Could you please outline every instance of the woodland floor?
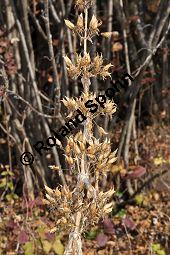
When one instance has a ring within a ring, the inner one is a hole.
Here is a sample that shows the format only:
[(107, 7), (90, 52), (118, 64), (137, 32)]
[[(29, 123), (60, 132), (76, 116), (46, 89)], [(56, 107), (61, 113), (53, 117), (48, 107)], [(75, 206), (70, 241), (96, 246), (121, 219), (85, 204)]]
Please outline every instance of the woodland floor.
[[(156, 179), (145, 188), (143, 192), (138, 195), (133, 203), (126, 206), (115, 216), (111, 216), (109, 221), (95, 229), (88, 232), (83, 240), (83, 255), (141, 255), (170, 255), (170, 195), (169, 191), (170, 187), (170, 172), (169, 174), (170, 160), (170, 134), (169, 127), (165, 126), (158, 129), (156, 126), (142, 131), (140, 135), (139, 142), (141, 160), (140, 164), (148, 169), (146, 179), (155, 174), (167, 170), (168, 172), (161, 177)], [(11, 199), (7, 202), (4, 197), (0, 204), (0, 254), (5, 255), (23, 254), (30, 255), (57, 254), (62, 255), (67, 237), (62, 233), (57, 237), (53, 234), (48, 233), (49, 229), (54, 226), (48, 215), (49, 210), (42, 204), (42, 195), (33, 201), (28, 201), (24, 198)]]

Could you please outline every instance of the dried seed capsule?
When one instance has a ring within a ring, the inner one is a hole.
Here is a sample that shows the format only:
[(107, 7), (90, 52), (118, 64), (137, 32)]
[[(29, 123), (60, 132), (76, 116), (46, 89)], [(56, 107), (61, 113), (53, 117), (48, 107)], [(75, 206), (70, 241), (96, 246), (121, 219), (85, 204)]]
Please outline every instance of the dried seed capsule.
[(109, 159), (116, 156), (116, 154), (118, 150), (117, 148), (115, 151), (110, 154)]
[(66, 63), (66, 65), (70, 67), (71, 66), (73, 65), (71, 60), (66, 56), (65, 55), (64, 59)]
[(104, 213), (110, 213), (112, 211), (113, 203), (113, 202), (106, 204), (103, 209)]
[(67, 222), (67, 219), (63, 217), (62, 217), (60, 222), (64, 224), (68, 223)]
[(104, 151), (110, 149), (109, 147), (110, 147), (108, 143), (104, 143), (102, 146), (102, 150)]
[(72, 31), (75, 27), (74, 24), (68, 20), (64, 20), (67, 27), (71, 29)]
[(102, 136), (103, 135), (107, 135), (109, 133), (105, 132), (105, 131), (102, 127), (98, 126), (98, 130), (100, 135)]
[(50, 196), (47, 194), (46, 193), (46, 197), (50, 202), (55, 203), (55, 199)]
[(110, 153), (110, 148), (109, 150), (105, 152), (103, 156), (105, 157), (103, 158), (108, 158), (108, 157)]
[(47, 186), (45, 184), (45, 188), (46, 192), (50, 195), (51, 194), (53, 194), (53, 190)]
[(67, 161), (70, 165), (73, 165), (74, 163), (74, 161), (72, 157), (65, 156)]
[(78, 17), (77, 23), (77, 27), (81, 29), (84, 28), (83, 17), (83, 16), (81, 13)]
[(91, 59), (89, 53), (85, 53), (85, 54), (81, 60), (81, 67), (84, 67), (90, 65), (91, 61)]
[(98, 161), (102, 161), (104, 157), (102, 154), (101, 154), (98, 159)]
[(96, 204), (92, 204), (90, 209), (91, 211), (91, 215), (92, 217), (95, 216), (97, 211)]
[(118, 158), (115, 157), (111, 158), (108, 162), (108, 164), (110, 164), (114, 163), (117, 159)]
[(61, 195), (61, 193), (57, 187), (55, 190), (55, 195), (58, 197), (62, 196)]
[(68, 140), (68, 144), (71, 146), (75, 145), (74, 144), (74, 142), (73, 138), (70, 137)]
[(93, 160), (95, 157), (95, 155), (88, 153), (88, 155), (87, 153), (88, 157), (92, 158)]
[(85, 145), (81, 142), (79, 142), (80, 147), (81, 151), (85, 151)]
[(94, 16), (96, 15), (93, 15), (91, 20), (89, 26), (90, 29), (95, 30), (98, 28), (98, 21), (96, 17)]
[(76, 154), (80, 154), (81, 152), (78, 145), (76, 144), (75, 143), (74, 149), (76, 153)]
[(65, 149), (66, 153), (69, 154), (70, 154), (71, 150), (70, 146), (68, 144)]

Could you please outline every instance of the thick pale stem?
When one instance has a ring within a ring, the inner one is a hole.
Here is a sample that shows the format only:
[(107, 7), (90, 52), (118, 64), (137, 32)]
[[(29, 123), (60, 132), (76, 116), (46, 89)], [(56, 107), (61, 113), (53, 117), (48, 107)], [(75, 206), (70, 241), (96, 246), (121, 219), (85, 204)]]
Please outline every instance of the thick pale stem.
[(70, 233), (69, 238), (69, 242), (67, 247), (64, 253), (64, 255), (83, 255), (82, 250), (81, 233), (80, 229), (81, 221), (81, 212), (77, 212), (76, 219), (76, 225), (74, 231)]
[(84, 54), (87, 53), (87, 37), (88, 23), (88, 10), (86, 7), (85, 12), (85, 27), (84, 42)]
[[(87, 52), (87, 43), (88, 27), (88, 9), (86, 8), (84, 12), (85, 14), (85, 24), (84, 39), (84, 56)], [(82, 81), (84, 88), (84, 92), (87, 93), (88, 93), (90, 84), (90, 82), (89, 78), (88, 78), (84, 76), (83, 79), (83, 83)]]
[(77, 212), (76, 221), (76, 226), (75, 231), (78, 232), (80, 231), (80, 227), (81, 217), (81, 212)]
[[(69, 243), (65, 252), (64, 255), (68, 255), (72, 254), (77, 255), (83, 255), (82, 251), (81, 232), (81, 225), (82, 215), (80, 211), (76, 213), (76, 225), (74, 230), (70, 233), (69, 238)], [(87, 45), (88, 27), (88, 8), (86, 8), (84, 12), (85, 14), (85, 22), (84, 41), (84, 56), (87, 52)], [(84, 88), (84, 92), (87, 93), (89, 92), (90, 81), (89, 77), (85, 77), (85, 75), (82, 79), (82, 83)], [(87, 161), (86, 163), (86, 158), (84, 154), (82, 155), (81, 164), (81, 170), (80, 168), (81, 174), (84, 176), (86, 173), (85, 168)], [(87, 125), (89, 120), (88, 118), (86, 122), (84, 125), (84, 134), (87, 134)]]
[[(84, 12), (85, 14), (85, 25), (84, 40), (84, 56), (87, 52), (87, 41), (88, 25), (88, 8), (86, 8)], [(84, 92), (87, 93), (89, 92), (90, 80), (88, 77), (83, 77), (82, 81), (83, 79), (83, 82)], [(87, 125), (89, 121), (89, 120), (88, 118), (84, 126), (84, 133), (87, 134)]]
[[(69, 238), (69, 242), (66, 250), (64, 254), (65, 255), (73, 254), (76, 255), (82, 255), (82, 250), (81, 233), (80, 228), (81, 220), (81, 216), (82, 218), (81, 212), (77, 212), (76, 219), (76, 225), (74, 231), (70, 233)], [(88, 20), (88, 10), (86, 7), (85, 12), (85, 23), (84, 42), (84, 56), (87, 52), (87, 38)], [(84, 87), (84, 91), (87, 92), (89, 91), (89, 80), (84, 77), (83, 76), (82, 82)], [(81, 174), (85, 175), (85, 157), (83, 153), (81, 161)], [(84, 132), (86, 129), (86, 124), (87, 126), (86, 122), (84, 126)]]

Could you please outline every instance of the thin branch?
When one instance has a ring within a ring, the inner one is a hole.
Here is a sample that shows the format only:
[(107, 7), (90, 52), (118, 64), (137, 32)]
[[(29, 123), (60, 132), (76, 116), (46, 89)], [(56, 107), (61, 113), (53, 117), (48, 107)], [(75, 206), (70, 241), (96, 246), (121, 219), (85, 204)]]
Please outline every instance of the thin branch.
[(164, 35), (160, 41), (157, 45), (152, 51), (152, 53), (148, 55), (143, 64), (139, 67), (137, 71), (134, 75), (133, 77), (135, 78), (140, 75), (140, 74), (143, 70), (148, 65), (152, 58), (156, 53), (158, 49), (159, 47), (160, 49), (160, 47), (164, 41), (166, 37), (167, 36), (170, 29), (170, 20), (166, 31)]
[(45, 40), (47, 40), (47, 37), (44, 32), (39, 22), (36, 18), (35, 16), (29, 8), (29, 13), (35, 26), (40, 34), (44, 39)]
[(159, 48), (160, 48), (165, 39), (169, 32), (170, 28), (170, 21), (169, 21), (165, 34), (163, 36), (160, 41), (154, 49), (151, 54), (148, 55), (143, 63), (137, 70), (132, 73), (135, 80), (134, 84), (132, 85), (125, 95), (125, 97), (126, 99), (129, 95), (129, 101), (130, 99), (132, 103), (138, 93), (139, 89), (140, 89), (140, 85), (139, 81), (142, 75), (142, 74), (145, 70), (149, 64), (152, 59), (152, 58), (156, 53), (158, 49)]
[(53, 46), (52, 37), (50, 29), (49, 12), (49, 2), (48, 0), (44, 0), (45, 10), (44, 17), (43, 17), (44, 19), (46, 30), (48, 40), (49, 52), (50, 57), (53, 69), (53, 76), (55, 88), (55, 103), (56, 105), (55, 112), (54, 114), (59, 117), (60, 115), (61, 105), (60, 100), (61, 96), (60, 85), (58, 77), (57, 67), (56, 65), (54, 51)]
[(36, 109), (27, 101), (19, 95), (14, 92), (10, 90), (7, 90), (8, 93), (9, 91), (9, 93), (17, 96), (17, 99), (19, 99), (25, 103), (25, 104), (29, 106), (31, 110), (38, 114), (38, 115), (46, 118), (57, 119), (59, 118), (57, 116), (53, 116), (45, 114), (40, 112)]
[[(0, 127), (6, 135), (7, 133), (8, 135), (8, 131), (4, 128), (2, 124), (0, 122)], [(9, 137), (13, 140), (14, 143), (16, 143), (16, 139), (9, 133)]]
[(51, 0), (49, 0), (50, 8), (51, 13), (54, 19), (57, 24), (61, 23), (61, 21), (59, 17), (53, 4)]

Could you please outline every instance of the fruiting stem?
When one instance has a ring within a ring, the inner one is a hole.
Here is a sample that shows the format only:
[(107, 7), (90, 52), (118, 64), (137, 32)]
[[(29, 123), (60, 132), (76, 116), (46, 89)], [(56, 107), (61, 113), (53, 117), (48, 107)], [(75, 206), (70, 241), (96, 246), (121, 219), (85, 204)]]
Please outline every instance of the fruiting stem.
[(84, 54), (87, 53), (87, 37), (88, 23), (88, 10), (86, 7), (85, 12), (85, 27), (84, 42)]
[(77, 212), (76, 217), (76, 223), (75, 223), (76, 225), (74, 231), (70, 233), (69, 238), (69, 242), (67, 247), (64, 253), (64, 255), (83, 255), (82, 250), (81, 232), (80, 230), (81, 218), (81, 212)]
[(76, 219), (76, 226), (75, 231), (78, 232), (80, 231), (80, 227), (81, 217), (81, 212), (77, 212)]

